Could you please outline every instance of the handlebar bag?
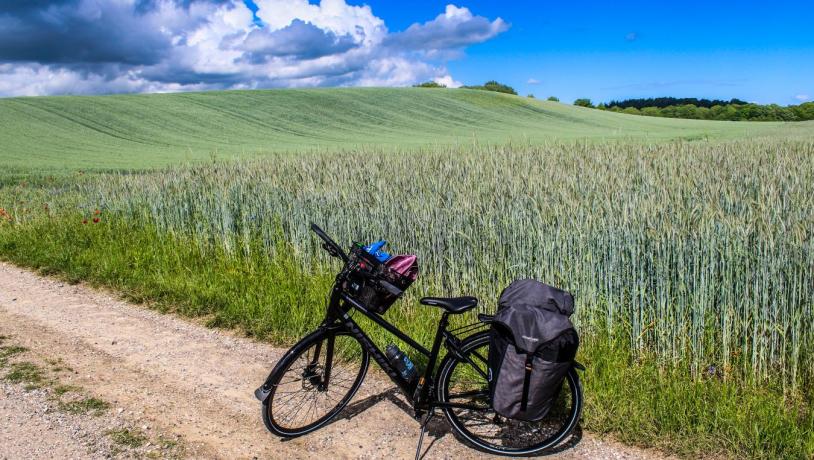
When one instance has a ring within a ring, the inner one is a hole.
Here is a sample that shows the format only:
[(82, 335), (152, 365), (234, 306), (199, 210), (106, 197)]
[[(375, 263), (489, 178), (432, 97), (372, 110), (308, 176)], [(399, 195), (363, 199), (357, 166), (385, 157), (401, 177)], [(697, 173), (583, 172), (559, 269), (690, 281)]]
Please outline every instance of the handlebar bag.
[(492, 404), (497, 413), (508, 418), (527, 421), (539, 421), (546, 417), (557, 399), (565, 377), (573, 363), (579, 343), (578, 335), (569, 318), (574, 309), (573, 296), (567, 292), (534, 280), (527, 279), (513, 282), (501, 294), (498, 305), (498, 310), (492, 322), (489, 353), (489, 382)]
[[(354, 244), (349, 254), (349, 259), (344, 269), (346, 281), (342, 284), (343, 290), (349, 294), (372, 311), (383, 315), (412, 283), (415, 278), (399, 273), (379, 261), (358, 244)], [(417, 260), (412, 261), (417, 272)]]

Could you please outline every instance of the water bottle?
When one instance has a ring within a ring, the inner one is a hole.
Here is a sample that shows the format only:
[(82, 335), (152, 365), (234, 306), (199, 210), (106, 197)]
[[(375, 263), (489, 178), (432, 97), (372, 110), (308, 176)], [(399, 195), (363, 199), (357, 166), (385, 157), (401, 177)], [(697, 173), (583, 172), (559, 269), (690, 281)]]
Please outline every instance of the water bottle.
[(399, 373), (407, 382), (412, 383), (417, 379), (418, 375), (417, 371), (414, 365), (407, 355), (399, 349), (396, 345), (391, 343), (386, 348), (386, 355), (391, 364), (396, 368)]

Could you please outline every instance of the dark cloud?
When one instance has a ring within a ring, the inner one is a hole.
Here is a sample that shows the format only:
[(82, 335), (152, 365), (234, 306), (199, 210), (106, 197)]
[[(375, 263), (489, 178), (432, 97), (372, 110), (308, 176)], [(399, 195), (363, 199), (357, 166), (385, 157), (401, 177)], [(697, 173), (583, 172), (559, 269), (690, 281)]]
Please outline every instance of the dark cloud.
[(238, 73), (206, 72), (199, 72), (181, 66), (165, 65), (161, 65), (148, 68), (139, 72), (139, 76), (153, 82), (169, 84), (177, 84), (181, 86), (207, 84), (225, 88), (233, 86), (245, 81), (245, 76)]
[(324, 56), (343, 53), (357, 46), (355, 40), (349, 35), (337, 36), (331, 32), (317, 27), (310, 23), (295, 18), (287, 27), (274, 31), (270, 31), (266, 28), (258, 28), (249, 33), (239, 48), (247, 51), (246, 57), (249, 61), (257, 63), (264, 62), (270, 57), (290, 57), (298, 59), (312, 59)]
[(2, 14), (17, 14), (21, 12), (28, 11), (44, 10), (45, 8), (64, 5), (67, 4), (77, 4), (78, 0), (4, 0), (2, 7)]
[(389, 46), (400, 49), (426, 51), (454, 49), (485, 41), (507, 30), (510, 26), (500, 18), (490, 21), (486, 17), (474, 16), (467, 8), (458, 8), (453, 5), (448, 5), (445, 13), (438, 16), (433, 20), (422, 24), (414, 24), (402, 32), (390, 35), (386, 41)]
[(135, 65), (147, 65), (159, 62), (171, 46), (170, 40), (154, 27), (148, 27), (134, 12), (133, 7), (111, 2), (83, 3), (76, 0), (50, 2), (36, 1), (29, 2), (15, 1), (3, 8), (4, 13), (0, 15), (0, 61), (27, 61), (47, 64), (98, 63), (108, 62)]
[[(191, 5), (196, 3), (201, 4), (234, 4), (234, 0), (171, 0), (173, 4), (184, 9), (188, 9)], [(153, 11), (160, 5), (161, 1), (159, 0), (136, 0), (134, 4), (134, 9), (136, 12), (143, 13)]]

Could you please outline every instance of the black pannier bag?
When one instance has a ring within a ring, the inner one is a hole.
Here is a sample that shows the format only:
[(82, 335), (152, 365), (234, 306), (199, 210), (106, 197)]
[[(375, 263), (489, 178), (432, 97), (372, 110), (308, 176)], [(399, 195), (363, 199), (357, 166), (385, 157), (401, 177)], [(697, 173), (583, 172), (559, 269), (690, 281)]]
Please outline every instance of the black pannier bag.
[(573, 364), (579, 343), (578, 336), (570, 320), (574, 310), (573, 296), (567, 292), (532, 279), (516, 280), (504, 290), (499, 298), (498, 309), (492, 323), (489, 353), (490, 391), (494, 411), (508, 418), (529, 421), (538, 421), (546, 417), (558, 396), (566, 375)]
[(344, 268), (348, 278), (342, 285), (343, 290), (352, 297), (370, 310), (382, 315), (403, 293), (412, 283), (412, 279), (396, 272), (370, 254), (358, 243), (354, 243), (348, 255), (349, 259)]

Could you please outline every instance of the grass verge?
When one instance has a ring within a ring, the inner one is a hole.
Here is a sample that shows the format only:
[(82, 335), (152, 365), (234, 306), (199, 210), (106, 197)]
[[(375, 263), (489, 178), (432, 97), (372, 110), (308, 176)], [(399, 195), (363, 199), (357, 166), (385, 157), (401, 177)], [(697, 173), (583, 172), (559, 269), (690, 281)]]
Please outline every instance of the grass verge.
[[(0, 255), (10, 261), (71, 280), (79, 280), (116, 289), (135, 301), (148, 301), (157, 309), (205, 319), (210, 326), (239, 328), (251, 335), (280, 344), (292, 342), (319, 323), (333, 275), (322, 267), (301, 267), (281, 249), (277, 258), (232, 256), (215, 251), (203, 252), (193, 244), (142, 225), (113, 221), (83, 226), (72, 219), (56, 217), (17, 227), (0, 227)], [(741, 458), (810, 458), (814, 453), (814, 404), (810, 393), (789, 394), (774, 386), (722, 380), (715, 376), (694, 380), (683, 365), (658, 366), (655, 359), (635, 358), (622, 341), (585, 331), (579, 359), (587, 365), (584, 386), (587, 399), (583, 424), (589, 431), (612, 434), (624, 442), (647, 447), (655, 447), (689, 457), (712, 454)], [(435, 309), (410, 308), (403, 305), (388, 312), (387, 317), (425, 343), (430, 340), (438, 317)], [(389, 339), (378, 329), (370, 333), (378, 342)]]

